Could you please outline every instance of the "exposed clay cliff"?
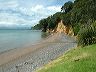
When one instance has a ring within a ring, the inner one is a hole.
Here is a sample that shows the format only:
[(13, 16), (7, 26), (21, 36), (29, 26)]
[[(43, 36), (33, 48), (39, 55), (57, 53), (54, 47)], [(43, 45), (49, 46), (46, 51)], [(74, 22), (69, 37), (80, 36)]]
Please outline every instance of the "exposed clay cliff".
[(53, 30), (51, 30), (47, 29), (47, 32), (50, 33), (54, 33), (54, 32), (58, 33), (62, 33), (67, 34), (73, 36), (74, 35), (73, 31), (71, 27), (63, 24), (62, 20), (58, 23), (57, 27)]
[(58, 24), (56, 32), (68, 34), (70, 29), (70, 27), (69, 26), (65, 26), (62, 21), (62, 19)]

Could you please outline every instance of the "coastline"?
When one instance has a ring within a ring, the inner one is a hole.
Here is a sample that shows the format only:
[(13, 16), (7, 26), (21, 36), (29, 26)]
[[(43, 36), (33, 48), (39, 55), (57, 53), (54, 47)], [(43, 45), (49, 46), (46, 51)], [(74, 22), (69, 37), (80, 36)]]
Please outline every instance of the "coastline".
[[(42, 53), (47, 51), (47, 50), (48, 49), (50, 49), (48, 50), (50, 53), (51, 51), (49, 51), (49, 50), (54, 50), (52, 52), (52, 53), (55, 52), (55, 49), (58, 50), (58, 51), (60, 50), (55, 48), (59, 47), (58, 46), (56, 47), (57, 44), (60, 44), (60, 46), (64, 47), (64, 45), (65, 44), (65, 47), (67, 45), (68, 46), (67, 43), (65, 43), (64, 44), (61, 42), (62, 43), (57, 42), (61, 39), (62, 40), (61, 37), (63, 36), (60, 34), (55, 34), (51, 36), (49, 36), (49, 37), (45, 39), (40, 42), (37, 43), (37, 44), (30, 46), (32, 47), (18, 49), (14, 49), (6, 52), (2, 54), (0, 54), (0, 65), (1, 69), (3, 66), (3, 70), (5, 70), (5, 72), (6, 72), (7, 69), (7, 71), (7, 72), (11, 72), (10, 69), (11, 67), (12, 69), (12, 66), (15, 71), (14, 72), (16, 71), (16, 68), (14, 67), (18, 66), (19, 66), (19, 64), (23, 65), (24, 63), (25, 62), (29, 60), (29, 61), (33, 60), (32, 61), (36, 58), (31, 58), (35, 56), (32, 55), (36, 54), (35, 55), (39, 53), (40, 50), (41, 52), (40, 53), (44, 54)], [(64, 51), (63, 52), (61, 51), (59, 55), (59, 52), (57, 56), (53, 56), (53, 57), (51, 60), (50, 57), (48, 61), (46, 60), (44, 64), (40, 64), (40, 66), (41, 66), (49, 62), (49, 61), (54, 59), (61, 55)], [(70, 48), (72, 48), (73, 45), (73, 47), (77, 46), (74, 44), (68, 47)], [(39, 68), (38, 67), (38, 66), (35, 68), (33, 68), (33, 71), (32, 72), (34, 71), (34, 69)], [(49, 55), (53, 55), (54, 54), (49, 53)], [(66, 40), (64, 41), (68, 41), (66, 38), (68, 37), (65, 37)], [(65, 51), (68, 50), (67, 48)], [(7, 68), (8, 69), (10, 70), (8, 71)], [(2, 71), (0, 71), (0, 72), (4, 72)], [(22, 72), (24, 71), (19, 71)], [(38, 58), (37, 60), (39, 60)], [(40, 56), (36, 55), (39, 56), (37, 58)]]
[[(25, 48), (14, 48), (14, 49), (8, 50), (1, 53), (0, 53), (0, 66), (9, 62), (9, 61), (11, 61), (10, 59), (11, 59), (13, 60), (21, 56), (28, 54), (31, 52), (35, 51), (36, 49), (46, 46), (48, 44), (48, 41), (53, 41), (56, 40), (56, 39), (53, 38), (51, 35), (43, 40), (41, 40), (36, 43), (31, 44), (33, 45), (28, 47), (28, 48), (25, 47)], [(54, 40), (51, 39), (51, 36)], [(47, 43), (45, 43), (46, 41)], [(5, 61), (6, 59), (7, 61)], [(56, 37), (55, 38), (56, 38)], [(49, 39), (50, 39), (50, 40)], [(44, 44), (45, 43), (45, 44)]]

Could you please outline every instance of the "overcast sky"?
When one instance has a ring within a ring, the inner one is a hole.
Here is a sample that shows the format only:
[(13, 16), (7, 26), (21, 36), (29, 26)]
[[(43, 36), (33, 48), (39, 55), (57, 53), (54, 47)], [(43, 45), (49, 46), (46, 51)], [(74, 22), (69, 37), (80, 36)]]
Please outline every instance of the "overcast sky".
[(38, 23), (39, 20), (43, 18), (48, 17), (48, 16), (53, 14), (61, 10), (61, 6), (66, 2), (70, 0), (0, 0), (0, 26), (7, 26), (5, 27), (14, 26), (33, 26)]

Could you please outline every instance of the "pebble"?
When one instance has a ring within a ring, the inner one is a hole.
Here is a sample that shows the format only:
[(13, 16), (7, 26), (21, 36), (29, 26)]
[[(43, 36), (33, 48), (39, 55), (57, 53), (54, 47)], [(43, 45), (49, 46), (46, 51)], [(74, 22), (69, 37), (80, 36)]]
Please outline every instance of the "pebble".
[[(58, 36), (58, 35), (53, 36), (54, 37), (49, 38), (43, 42), (48, 42), (49, 44), (49, 45), (36, 51), (37, 52), (32, 53), (29, 55), (27, 55), (27, 56), (17, 60), (15, 60), (11, 62), (0, 67), (0, 72), (34, 72), (39, 68), (40, 68), (49, 62), (64, 54), (64, 52), (66, 52), (68, 50), (77, 46), (77, 44), (74, 38), (70, 37), (66, 35), (62, 34), (61, 36), (60, 34), (59, 37)], [(56, 38), (57, 39), (53, 39), (55, 38)], [(51, 41), (54, 40), (53, 42)], [(57, 38), (55, 37), (58, 37), (58, 38)]]

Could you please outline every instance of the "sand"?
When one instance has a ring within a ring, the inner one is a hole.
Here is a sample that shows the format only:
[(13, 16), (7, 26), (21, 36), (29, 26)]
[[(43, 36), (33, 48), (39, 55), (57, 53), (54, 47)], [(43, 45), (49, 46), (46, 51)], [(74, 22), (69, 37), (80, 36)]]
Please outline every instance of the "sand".
[(57, 34), (59, 33), (52, 35), (45, 39), (39, 42), (34, 45), (31, 46), (27, 48), (14, 49), (9, 51), (3, 52), (5, 53), (0, 54), (0, 72), (35, 72), (36, 70), (37, 69), (43, 66), (49, 62), (55, 59), (60, 56), (65, 52), (68, 50), (77, 46), (75, 39), (71, 37), (67, 36), (63, 34)]

